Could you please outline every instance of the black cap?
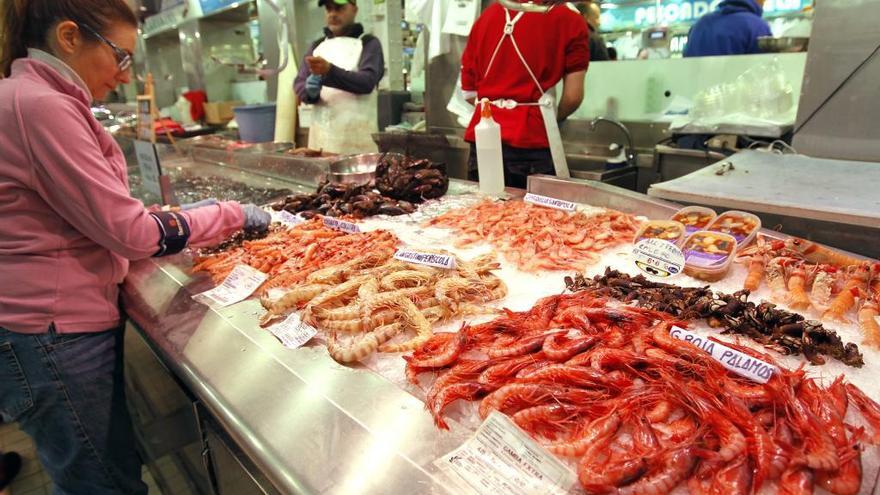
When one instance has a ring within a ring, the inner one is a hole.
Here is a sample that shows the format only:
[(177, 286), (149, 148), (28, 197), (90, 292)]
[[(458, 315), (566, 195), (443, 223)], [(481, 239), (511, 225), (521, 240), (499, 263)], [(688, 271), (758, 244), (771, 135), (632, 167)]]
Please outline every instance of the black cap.
[(326, 4), (331, 2), (338, 5), (342, 5), (349, 4), (356, 5), (356, 0), (319, 0), (318, 2), (318, 6), (321, 7), (325, 6)]

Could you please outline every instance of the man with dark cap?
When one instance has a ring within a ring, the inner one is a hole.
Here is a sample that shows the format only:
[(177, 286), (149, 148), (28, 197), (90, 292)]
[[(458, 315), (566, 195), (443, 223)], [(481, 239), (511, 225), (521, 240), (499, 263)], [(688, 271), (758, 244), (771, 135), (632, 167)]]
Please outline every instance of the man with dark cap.
[(20, 470), (22, 463), (21, 457), (16, 453), (12, 452), (8, 452), (4, 454), (0, 454), (0, 494), (4, 494), (9, 493), (5, 491), (10, 485)]
[(754, 54), (760, 52), (758, 45), (758, 37), (772, 35), (769, 25), (762, 17), (764, 0), (724, 0), (719, 5), (717, 10), (704, 16), (692, 27), (683, 53), (684, 57), (718, 56), (725, 55)]
[(385, 73), (384, 58), (380, 41), (376, 37), (364, 33), (364, 27), (355, 21), (358, 10), (356, 0), (319, 0), (318, 4), (326, 9), (324, 37), (314, 42), (308, 50), (293, 85), (301, 102), (314, 104), (309, 136), (309, 147), (343, 154), (353, 154), (376, 151), (371, 135), (377, 131), (377, 85)]

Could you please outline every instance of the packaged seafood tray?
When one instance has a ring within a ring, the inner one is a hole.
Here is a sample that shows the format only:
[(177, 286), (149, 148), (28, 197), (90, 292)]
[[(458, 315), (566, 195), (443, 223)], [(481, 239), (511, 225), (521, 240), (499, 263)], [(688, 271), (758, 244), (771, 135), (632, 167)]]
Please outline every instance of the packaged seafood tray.
[(672, 216), (671, 220), (679, 222), (685, 226), (687, 236), (697, 231), (706, 229), (717, 217), (717, 213), (710, 208), (701, 206), (690, 206), (681, 209)]
[(724, 278), (731, 267), (737, 248), (737, 240), (731, 235), (714, 231), (698, 231), (690, 236), (685, 242), (683, 249), (685, 257), (685, 273), (695, 278), (710, 282), (718, 281)]
[(686, 237), (687, 233), (685, 225), (677, 221), (669, 220), (651, 220), (644, 224), (642, 228), (639, 230), (634, 239), (634, 244), (644, 239), (655, 238), (670, 242), (680, 247), (683, 243)]
[(761, 222), (760, 218), (753, 214), (735, 210), (731, 210), (723, 213), (714, 220), (705, 230), (725, 233), (732, 236), (736, 239), (739, 249), (748, 245), (755, 239), (758, 232), (761, 228)]

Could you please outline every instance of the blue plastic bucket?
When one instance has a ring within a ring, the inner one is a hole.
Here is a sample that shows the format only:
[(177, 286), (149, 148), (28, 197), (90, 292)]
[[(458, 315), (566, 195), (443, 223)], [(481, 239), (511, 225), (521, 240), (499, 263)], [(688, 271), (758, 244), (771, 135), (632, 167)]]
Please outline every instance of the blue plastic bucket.
[(254, 143), (270, 142), (274, 140), (274, 135), (276, 116), (276, 104), (262, 104), (237, 107), (233, 109), (238, 126), (241, 140), (245, 142)]

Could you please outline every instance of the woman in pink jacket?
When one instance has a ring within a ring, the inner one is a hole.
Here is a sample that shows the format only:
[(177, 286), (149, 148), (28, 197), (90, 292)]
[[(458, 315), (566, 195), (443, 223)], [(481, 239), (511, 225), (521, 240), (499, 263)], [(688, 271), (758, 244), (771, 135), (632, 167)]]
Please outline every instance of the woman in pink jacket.
[(124, 0), (4, 0), (2, 9), (0, 78), (0, 415), (4, 421), (15, 421), (34, 439), (41, 462), (52, 478), (58, 494), (144, 494), (148, 491), (140, 479), (141, 467), (123, 394), (121, 323), (117, 304), (119, 287), (132, 260), (177, 253), (186, 247), (213, 244), (241, 229), (264, 228), (270, 216), (254, 206), (225, 201), (176, 213), (150, 212), (129, 194), (125, 161), (119, 147), (90, 114), (91, 100), (101, 100), (120, 83), (127, 83), (137, 34), (137, 19)]

